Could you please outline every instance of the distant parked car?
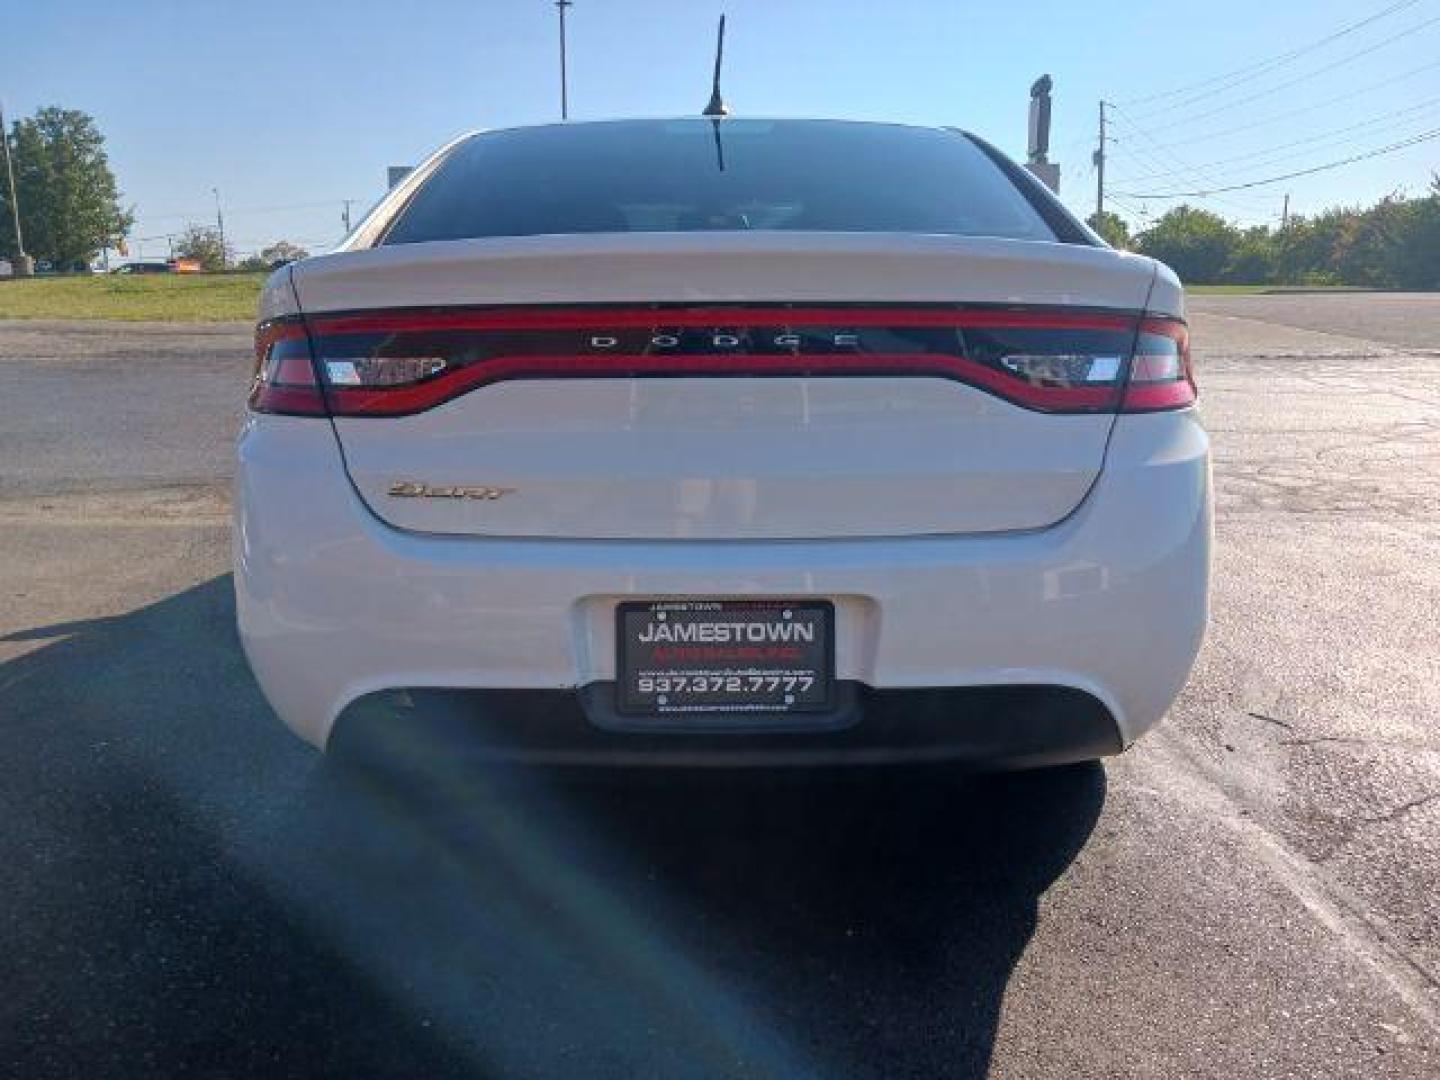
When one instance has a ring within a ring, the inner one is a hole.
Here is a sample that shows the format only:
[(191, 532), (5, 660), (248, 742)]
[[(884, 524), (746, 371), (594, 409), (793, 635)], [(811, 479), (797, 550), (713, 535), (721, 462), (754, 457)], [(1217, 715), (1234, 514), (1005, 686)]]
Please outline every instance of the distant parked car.
[(155, 260), (153, 261), (136, 261), (128, 262), (117, 267), (112, 272), (116, 274), (143, 274), (174, 273), (173, 265), (165, 261)]

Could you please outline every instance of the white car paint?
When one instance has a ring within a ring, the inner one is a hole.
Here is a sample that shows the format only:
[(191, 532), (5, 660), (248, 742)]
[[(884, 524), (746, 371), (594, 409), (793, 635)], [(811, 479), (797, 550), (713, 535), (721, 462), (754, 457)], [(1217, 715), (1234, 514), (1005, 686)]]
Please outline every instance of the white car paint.
[[(1211, 520), (1209, 444), (1194, 407), (1144, 414), (1045, 415), (942, 378), (756, 377), (498, 382), (412, 416), (316, 418), (250, 413), (238, 442), (234, 575), (241, 641), (268, 700), (293, 731), (323, 748), (344, 708), (368, 693), (395, 688), (573, 690), (616, 678), (615, 606), (629, 599), (818, 597), (835, 604), (835, 677), (880, 690), (1029, 684), (1078, 688), (1104, 704), (1126, 746), (1161, 718), (1186, 680), (1206, 628)], [(401, 186), (336, 253), (297, 263), (272, 275), (261, 298), (261, 320), (373, 309), (480, 305), (698, 303), (971, 303), (1093, 308), (1183, 318), (1180, 282), (1155, 261), (1086, 245), (903, 234), (773, 232), (546, 236), (363, 247), (411, 188)], [(515, 488), (496, 500), (394, 499), (386, 491), (399, 481)], [(406, 183), (420, 184), (433, 159)]]
[(881, 303), (968, 302), (1144, 309), (1161, 314), (1181, 314), (1183, 296), (1177, 279), (1153, 259), (1103, 248), (1022, 240), (920, 234), (751, 231), (747, 232), (641, 233), (524, 236), (400, 245), (332, 253), (292, 264), (294, 293), (307, 314), (358, 309), (487, 304), (794, 301)]
[[(544, 537), (740, 539), (918, 535), (1035, 528), (1054, 523), (1073, 510), (1099, 473), (1113, 414), (1051, 416), (1016, 408), (986, 392), (949, 380), (906, 378), (582, 380), (505, 382), (416, 415), (388, 419), (336, 418), (350, 476), (373, 511), (399, 527), (429, 532)], [(1150, 260), (1082, 246), (949, 236), (756, 232), (551, 236), (404, 245), (324, 256), (295, 265), (292, 282), (301, 308), (311, 314), (381, 307), (426, 308), (469, 304), (602, 303), (700, 301), (946, 302), (1003, 303), (1137, 310), (1157, 291), (1162, 311), (1178, 302)], [(391, 484), (418, 479), (437, 484), (502, 486), (515, 493), (496, 502), (386, 499)]]
[(365, 693), (389, 687), (571, 688), (614, 676), (614, 606), (623, 598), (680, 596), (822, 596), (836, 599), (836, 674), (875, 687), (1047, 683), (1087, 689), (1111, 709), (1127, 744), (1160, 720), (1187, 677), (1206, 624), (1211, 516), (1208, 441), (1193, 410), (1119, 417), (1103, 474), (1077, 513), (1052, 528), (1019, 534), (840, 540), (803, 544), (773, 541), (645, 542), (518, 540), (427, 536), (394, 529), (375, 519), (343, 477), (339, 449), (329, 426), (300, 418), (251, 415), (240, 435), (236, 506), (236, 585), (242, 642), (267, 697), (281, 718), (307, 741), (323, 747), (342, 708)]
[[(417, 415), (385, 419), (336, 418), (350, 476), (373, 513), (397, 527), (430, 533), (535, 537), (641, 539), (794, 539), (988, 532), (1045, 527), (1070, 514), (1098, 476), (1114, 415), (1052, 416), (1020, 409), (976, 388), (941, 378), (771, 378), (518, 381), (497, 384)], [(495, 500), (386, 498), (389, 487), (414, 476), (437, 485), (493, 485), (509, 490)]]

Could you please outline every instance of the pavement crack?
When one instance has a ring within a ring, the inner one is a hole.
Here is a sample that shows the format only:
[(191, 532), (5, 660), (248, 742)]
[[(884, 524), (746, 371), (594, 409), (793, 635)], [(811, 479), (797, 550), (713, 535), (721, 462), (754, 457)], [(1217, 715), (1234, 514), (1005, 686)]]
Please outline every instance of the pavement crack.
[[(1383, 813), (1369, 816), (1357, 816), (1337, 822), (1342, 833), (1328, 844), (1325, 852), (1316, 859), (1317, 863), (1328, 864), (1348, 849), (1360, 835), (1374, 826), (1392, 824), (1414, 811), (1440, 798), (1440, 792), (1433, 792), (1410, 800)], [(1440, 980), (1436, 984), (1440, 989)]]
[[(1328, 857), (1314, 860), (1292, 849), (1283, 839), (1249, 814), (1242, 801), (1227, 789), (1220, 774), (1181, 738), (1161, 732), (1151, 737), (1151, 751), (1170, 783), (1166, 790), (1173, 796), (1188, 800), (1197, 808), (1207, 809), (1245, 845), (1245, 849), (1267, 866), (1275, 880), (1285, 886), (1321, 927), (1383, 980), (1431, 1031), (1440, 1031), (1440, 1011), (1435, 994), (1440, 990), (1440, 977), (1359, 898), (1326, 869)], [(1422, 802), (1440, 798), (1440, 793), (1433, 793), (1389, 812), (1396, 815), (1411, 812)]]
[(1293, 730), (1293, 725), (1286, 721), (1257, 712), (1249, 711), (1246, 715), (1252, 718), (1271, 724), (1278, 726), (1287, 730)]
[(1348, 745), (1370, 747), (1399, 751), (1421, 755), (1433, 755), (1440, 754), (1440, 747), (1431, 746), (1424, 743), (1406, 739), (1380, 739), (1349, 735), (1322, 735), (1278, 740), (1276, 745), (1291, 748), (1305, 748), (1326, 745)]
[(1440, 792), (1432, 792), (1406, 802), (1380, 815), (1359, 819), (1362, 824), (1381, 824), (1394, 822), (1409, 813), (1439, 799)]

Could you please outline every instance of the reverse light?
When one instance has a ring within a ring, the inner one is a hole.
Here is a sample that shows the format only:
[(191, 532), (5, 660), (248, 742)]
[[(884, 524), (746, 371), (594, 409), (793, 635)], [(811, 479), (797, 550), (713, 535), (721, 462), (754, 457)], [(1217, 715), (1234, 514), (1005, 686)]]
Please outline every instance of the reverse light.
[(327, 384), (339, 387), (401, 386), (422, 381), (440, 374), (448, 364), (444, 357), (430, 356), (363, 356), (350, 358), (326, 358), (324, 366)]
[(1071, 354), (1020, 354), (1001, 357), (1001, 365), (1031, 382), (1045, 382), (1061, 386), (1081, 384), (1113, 383), (1119, 375), (1124, 359), (1121, 355), (1100, 356)]

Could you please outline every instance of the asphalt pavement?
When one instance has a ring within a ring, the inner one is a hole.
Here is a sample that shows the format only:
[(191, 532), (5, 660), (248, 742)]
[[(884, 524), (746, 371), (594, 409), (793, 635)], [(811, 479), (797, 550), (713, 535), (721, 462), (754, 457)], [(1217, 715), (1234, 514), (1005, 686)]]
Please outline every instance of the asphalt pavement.
[(228, 454), (249, 369), (249, 329), (0, 323), (0, 1076), (630, 1076), (634, 1075), (1408, 1077), (1440, 1076), (1440, 350), (1440, 296), (1201, 297), (1193, 306), (1203, 406), (1215, 442), (1218, 524), (1212, 631), (1192, 681), (1165, 724), (1129, 753), (1102, 766), (974, 779), (942, 769), (770, 774), (582, 774), (501, 771), (446, 761), (380, 775), (320, 758), (284, 731), (265, 706), (237, 648), (228, 567)]

